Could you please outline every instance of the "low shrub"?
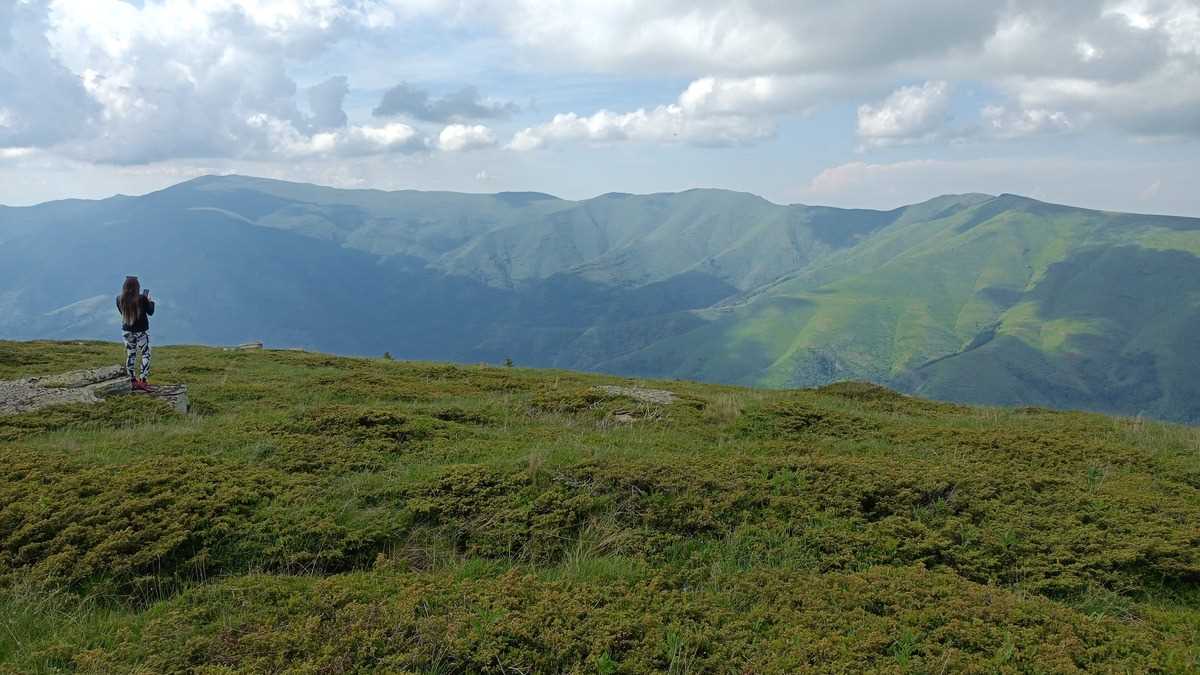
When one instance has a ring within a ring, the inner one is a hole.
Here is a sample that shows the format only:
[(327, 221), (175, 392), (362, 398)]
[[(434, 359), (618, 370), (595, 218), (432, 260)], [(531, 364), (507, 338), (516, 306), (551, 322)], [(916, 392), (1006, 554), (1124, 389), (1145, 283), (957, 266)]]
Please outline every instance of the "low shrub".
[(141, 601), (166, 594), (182, 583), (255, 569), (319, 572), (347, 570), (368, 563), (391, 542), (398, 540), (411, 523), (405, 513), (359, 505), (336, 494), (320, 481), (265, 468), (199, 457), (151, 457), (121, 466), (82, 466), (62, 457), (51, 458), (27, 452), (4, 450), (0, 470), (0, 582), (18, 579), (52, 588), (88, 589)]
[(808, 435), (850, 439), (868, 439), (876, 437), (879, 425), (873, 421), (856, 415), (820, 408), (804, 400), (784, 399), (752, 409), (743, 416), (738, 425), (740, 433), (746, 436), (768, 439), (794, 439)]
[(118, 396), (109, 398), (95, 404), (78, 403), (55, 406), (13, 415), (0, 416), (0, 442), (19, 440), (37, 434), (53, 431), (118, 429), (160, 422), (180, 416), (167, 402), (142, 396)]
[(342, 437), (354, 440), (385, 440), (400, 444), (406, 444), (431, 438), (446, 426), (438, 420), (418, 414), (391, 409), (341, 405), (308, 409), (294, 415), (290, 421), (279, 428), (277, 432), (304, 434), (325, 438)]
[(1030, 598), (917, 568), (877, 567), (858, 573), (820, 575), (747, 573), (718, 590), (685, 589), (659, 579), (598, 585), (542, 580), (519, 569), (484, 578), (463, 578), (450, 574), (355, 574), (322, 579), (254, 576), (199, 588), (149, 612), (137, 632), (129, 631), (114, 649), (87, 651), (74, 664), (86, 670), (122, 670), (134, 664), (156, 672), (185, 672), (202, 665), (216, 672), (502, 672), (596, 672), (602, 662), (609, 672), (1022, 672), (1144, 672), (1170, 669), (1172, 653), (1148, 627), (1078, 613), (1042, 599)]
[[(814, 391), (766, 392), (671, 382), (673, 404), (646, 403), (596, 390), (603, 378), (517, 369), (421, 364), (272, 351), (238, 353), (172, 346), (155, 353), (163, 381), (187, 381), (205, 415), (185, 418), (146, 398), (127, 398), (0, 419), (0, 672), (251, 672), (617, 672), (678, 671), (1192, 672), (1200, 668), (1200, 465), (1196, 430), (1092, 415), (963, 408), (906, 397), (872, 385), (841, 384)], [(119, 345), (12, 346), (18, 354), (48, 353), (37, 368), (104, 358)], [(77, 598), (77, 610), (56, 614), (61, 598)]]

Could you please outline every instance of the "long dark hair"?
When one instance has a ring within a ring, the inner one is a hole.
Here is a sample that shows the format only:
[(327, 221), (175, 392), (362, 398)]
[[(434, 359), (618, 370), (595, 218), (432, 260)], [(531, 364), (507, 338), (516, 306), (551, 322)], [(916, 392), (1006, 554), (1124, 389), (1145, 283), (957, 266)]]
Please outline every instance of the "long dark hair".
[(136, 276), (127, 276), (123, 284), (121, 295), (119, 299), (118, 306), (122, 315), (125, 325), (133, 325), (138, 319), (141, 313), (140, 292), (140, 282)]

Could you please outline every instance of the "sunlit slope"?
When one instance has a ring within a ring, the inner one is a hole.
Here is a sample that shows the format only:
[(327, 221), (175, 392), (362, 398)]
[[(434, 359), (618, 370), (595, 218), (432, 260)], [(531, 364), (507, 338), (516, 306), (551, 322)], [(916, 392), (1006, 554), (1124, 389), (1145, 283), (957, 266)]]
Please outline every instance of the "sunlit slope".
[(991, 339), (983, 335), (976, 347), (916, 369), (905, 385), (925, 395), (959, 400), (1083, 407), (1100, 410), (1140, 413), (1193, 421), (1200, 420), (1200, 365), (1194, 356), (1200, 330), (1200, 258), (1181, 250), (1161, 251), (1130, 245), (1081, 251), (1050, 267), (1043, 279), (1027, 293), (1021, 301), (1004, 314)]
[[(935, 397), (982, 402), (1025, 403), (1148, 412), (1191, 420), (1197, 414), (1188, 336), (1196, 334), (1200, 288), (1200, 220), (1106, 213), (1052, 205), (1006, 194), (941, 218), (894, 223), (852, 248), (720, 308), (703, 312), (709, 324), (609, 364), (605, 367), (772, 386), (815, 385), (841, 379), (868, 379), (902, 386)], [(655, 364), (672, 364), (670, 371), (654, 371)]]
[(719, 190), (691, 190), (683, 192), (645, 195), (609, 194), (576, 204), (538, 222), (526, 222), (488, 232), (444, 262), (448, 268), (464, 274), (506, 275), (508, 283), (571, 272), (594, 282), (634, 286), (663, 281), (681, 274), (703, 274), (744, 291), (796, 270), (803, 269), (895, 220), (903, 211), (844, 210), (774, 204), (750, 194)]
[(578, 275), (593, 282), (633, 287), (663, 281), (682, 274), (703, 273), (743, 290), (766, 283), (840, 249), (903, 215), (905, 209), (878, 211), (778, 205), (747, 193), (711, 189), (641, 195), (613, 193), (582, 201), (569, 201), (538, 193), (472, 194), (412, 191), (345, 190), (240, 176), (210, 176), (190, 181), (141, 199), (159, 206), (220, 212), (254, 225), (287, 230), (373, 254), (418, 257), (439, 271), (468, 277), (505, 288), (561, 274)]

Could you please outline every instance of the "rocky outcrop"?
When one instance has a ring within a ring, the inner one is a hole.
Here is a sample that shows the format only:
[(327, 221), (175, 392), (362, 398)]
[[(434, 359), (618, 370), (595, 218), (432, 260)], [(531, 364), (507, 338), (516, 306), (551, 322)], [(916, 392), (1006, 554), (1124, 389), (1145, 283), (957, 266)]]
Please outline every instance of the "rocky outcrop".
[(671, 405), (675, 399), (675, 395), (672, 391), (637, 387), (626, 387), (610, 385), (595, 386), (595, 389), (611, 396), (624, 396), (638, 401), (663, 405)]
[(105, 367), (73, 371), (61, 374), (4, 381), (0, 381), (0, 415), (10, 415), (55, 405), (74, 403), (95, 403), (105, 398), (120, 395), (148, 396), (166, 401), (179, 412), (185, 413), (190, 409), (186, 385), (180, 384), (155, 385), (150, 393), (132, 390), (123, 365)]

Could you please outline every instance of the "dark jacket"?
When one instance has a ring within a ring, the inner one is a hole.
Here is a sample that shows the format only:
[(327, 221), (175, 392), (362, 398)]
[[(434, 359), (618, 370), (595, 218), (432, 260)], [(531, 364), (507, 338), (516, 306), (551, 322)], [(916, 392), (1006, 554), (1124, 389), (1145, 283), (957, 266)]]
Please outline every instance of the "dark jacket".
[[(122, 324), (122, 330), (128, 332), (143, 332), (149, 330), (149, 324), (148, 317), (154, 314), (155, 307), (155, 303), (143, 295), (138, 295), (138, 301), (139, 305), (137, 319), (131, 324)], [(121, 310), (121, 304), (119, 295), (116, 300), (117, 308), (120, 313)]]

